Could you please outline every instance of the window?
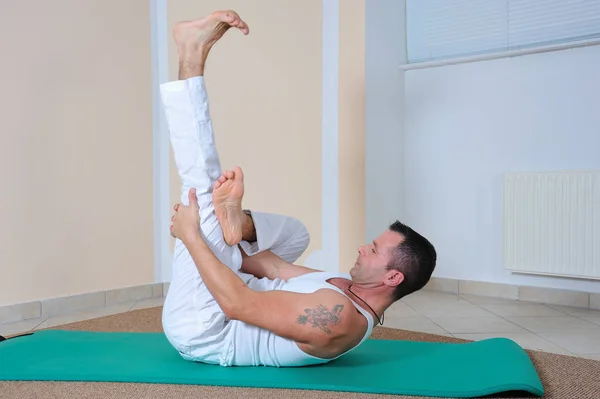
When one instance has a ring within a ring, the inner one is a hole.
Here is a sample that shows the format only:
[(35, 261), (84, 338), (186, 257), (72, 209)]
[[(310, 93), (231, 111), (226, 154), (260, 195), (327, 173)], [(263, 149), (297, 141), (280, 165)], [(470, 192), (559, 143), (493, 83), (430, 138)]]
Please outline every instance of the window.
[(414, 63), (485, 54), (580, 41), (600, 39), (600, 0), (406, 0), (407, 57), (409, 63)]

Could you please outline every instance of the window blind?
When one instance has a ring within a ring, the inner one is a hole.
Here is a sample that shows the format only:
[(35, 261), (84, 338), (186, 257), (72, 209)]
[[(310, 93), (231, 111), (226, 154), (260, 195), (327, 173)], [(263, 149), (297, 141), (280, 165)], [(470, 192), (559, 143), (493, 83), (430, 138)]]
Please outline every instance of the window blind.
[(414, 63), (512, 50), (591, 39), (600, 38), (600, 0), (406, 0), (407, 57), (409, 63)]

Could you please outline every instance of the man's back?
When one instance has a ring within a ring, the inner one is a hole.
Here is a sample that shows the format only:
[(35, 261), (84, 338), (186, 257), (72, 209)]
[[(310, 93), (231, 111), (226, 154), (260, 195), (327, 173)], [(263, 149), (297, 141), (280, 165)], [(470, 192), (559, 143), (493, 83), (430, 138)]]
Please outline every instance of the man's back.
[[(339, 288), (327, 282), (332, 279), (349, 279), (348, 275), (341, 273), (313, 272), (286, 280), (257, 280), (269, 285), (266, 289), (307, 294), (311, 296), (320, 295), (335, 299), (335, 305), (330, 306), (324, 304), (305, 310), (304, 314), (297, 315), (296, 323), (298, 328), (313, 328), (331, 343), (323, 346), (309, 345), (278, 336), (270, 331), (236, 320), (231, 321), (228, 327), (228, 341), (225, 345), (224, 365), (264, 365), (290, 367), (324, 363), (342, 355), (357, 346), (370, 336), (374, 326), (373, 318), (368, 312), (347, 297)], [(259, 285), (254, 289), (262, 289)]]

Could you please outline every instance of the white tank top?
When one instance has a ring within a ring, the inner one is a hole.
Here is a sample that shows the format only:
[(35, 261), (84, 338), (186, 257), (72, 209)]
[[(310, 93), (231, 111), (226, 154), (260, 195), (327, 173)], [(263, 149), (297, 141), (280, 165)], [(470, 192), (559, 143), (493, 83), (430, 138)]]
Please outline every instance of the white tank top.
[[(258, 366), (262, 365), (279, 367), (304, 366), (325, 363), (335, 359), (322, 359), (306, 353), (299, 348), (295, 341), (280, 337), (267, 330), (263, 329), (241, 322), (234, 321), (230, 327), (230, 341), (226, 346), (226, 352), (222, 354), (226, 364), (233, 366)], [(326, 281), (332, 278), (340, 278), (351, 279), (350, 274), (326, 272), (313, 272), (284, 281), (275, 289), (285, 291), (301, 293), (311, 293), (325, 288), (334, 290), (348, 297), (354, 305), (367, 319), (368, 327), (361, 341), (355, 346), (336, 358), (346, 354), (360, 345), (370, 336), (374, 327), (374, 321), (372, 315), (347, 296), (344, 292)]]

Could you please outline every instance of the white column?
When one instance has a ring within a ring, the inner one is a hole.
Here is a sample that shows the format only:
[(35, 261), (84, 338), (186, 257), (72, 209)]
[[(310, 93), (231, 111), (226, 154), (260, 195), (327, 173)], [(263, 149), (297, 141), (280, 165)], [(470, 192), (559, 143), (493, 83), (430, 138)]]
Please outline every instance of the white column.
[(339, 44), (339, 0), (323, 0), (322, 17), (323, 21), (322, 70), (322, 242), (321, 269), (328, 271), (339, 271), (339, 223), (338, 174), (338, 66)]
[(151, 20), (152, 85), (153, 105), (153, 178), (154, 184), (153, 195), (154, 205), (153, 209), (154, 219), (154, 281), (159, 282), (167, 282), (171, 280), (172, 260), (172, 254), (170, 248), (170, 196), (169, 177), (170, 147), (168, 131), (160, 97), (159, 86), (168, 80), (169, 73), (168, 62), (168, 41), (169, 36), (167, 30), (167, 5), (166, 0), (150, 0)]
[(403, 181), (404, 177), (403, 157), (404, 151), (404, 72), (398, 67), (406, 63), (405, 5), (405, 0), (381, 0), (376, 2), (366, 1), (366, 39), (365, 43), (366, 73), (365, 81), (366, 93), (366, 132), (365, 149), (366, 179), (365, 183), (366, 197), (366, 242), (370, 242), (383, 231), (393, 221), (404, 217)]

